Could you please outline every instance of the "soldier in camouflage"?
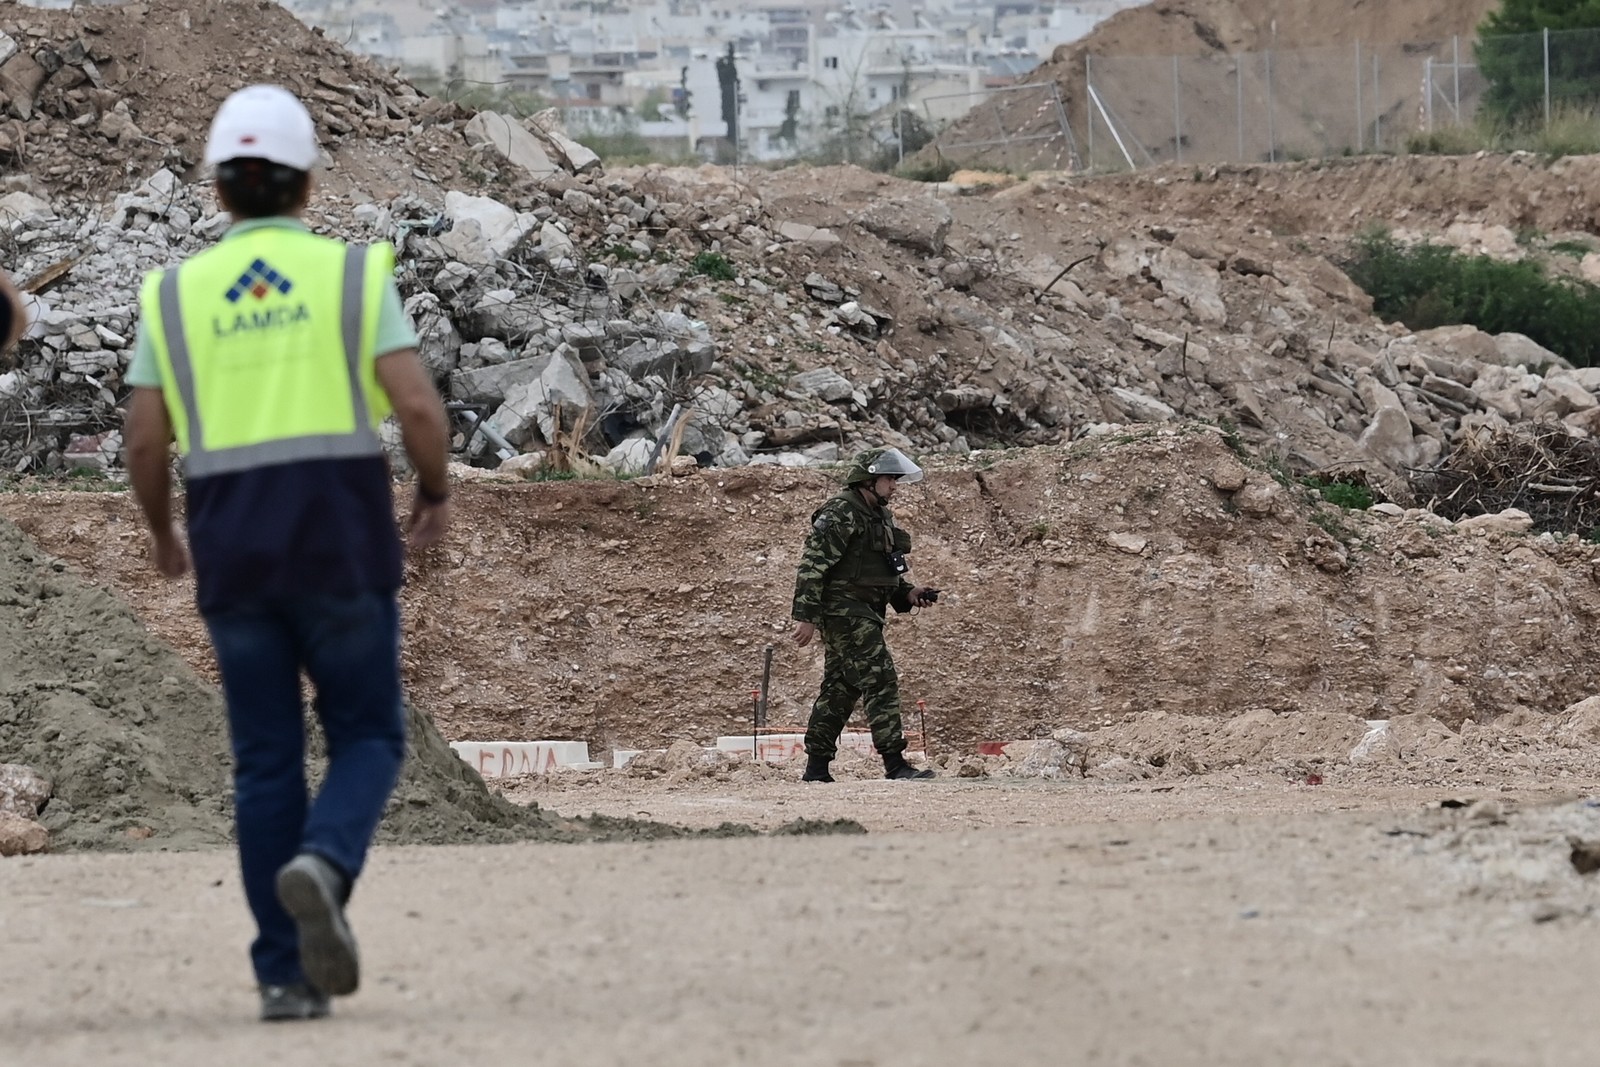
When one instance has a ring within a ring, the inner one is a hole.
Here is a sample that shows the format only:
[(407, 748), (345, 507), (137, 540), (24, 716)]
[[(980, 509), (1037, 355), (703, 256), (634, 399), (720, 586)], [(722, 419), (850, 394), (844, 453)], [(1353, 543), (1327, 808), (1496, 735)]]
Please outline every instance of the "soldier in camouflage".
[(921, 481), (922, 471), (898, 449), (870, 449), (857, 455), (846, 472), (846, 487), (813, 513), (811, 528), (798, 569), (792, 612), (797, 624), (793, 639), (803, 648), (820, 628), (825, 648), (824, 677), (806, 730), (807, 767), (802, 780), (832, 782), (829, 766), (837, 752), (837, 742), (858, 700), (862, 701), (875, 744), (890, 779), (931, 778), (934, 772), (907, 764), (895, 667), (884, 637), (887, 606), (902, 613), (934, 602), (938, 591), (905, 580), (911, 536), (897, 526), (887, 505), (901, 483)]

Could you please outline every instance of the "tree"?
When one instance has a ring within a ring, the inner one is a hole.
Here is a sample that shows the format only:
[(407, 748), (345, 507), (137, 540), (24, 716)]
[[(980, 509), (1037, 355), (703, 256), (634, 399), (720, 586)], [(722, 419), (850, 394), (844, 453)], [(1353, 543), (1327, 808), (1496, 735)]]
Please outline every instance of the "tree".
[(902, 110), (897, 114), (895, 122), (899, 153), (903, 156), (909, 156), (919, 151), (935, 139), (935, 134), (926, 122), (915, 112), (908, 108)]
[(877, 145), (871, 135), (871, 113), (867, 104), (869, 92), (866, 75), (870, 45), (857, 50), (847, 71), (831, 84), (823, 85), (823, 91), (833, 102), (825, 106), (821, 126), (823, 135), (818, 144), (817, 155), (819, 161), (852, 163), (872, 159), (876, 154)]
[(737, 161), (739, 150), (738, 110), (739, 80), (736, 65), (735, 44), (729, 41), (725, 55), (716, 61), (716, 69), (721, 95), (721, 113), (727, 129), (727, 141)]
[(797, 144), (800, 102), (800, 92), (792, 89), (787, 95), (785, 108), (784, 121), (779, 127), (775, 135), (775, 139), (789, 144), (792, 148)]
[(680, 70), (680, 78), (679, 87), (675, 94), (674, 107), (680, 119), (687, 119), (689, 115), (692, 94), (688, 88), (688, 66), (682, 66)]
[[(1505, 122), (1520, 123), (1543, 116), (1546, 97), (1544, 30), (1551, 31), (1548, 92), (1551, 99), (1586, 108), (1600, 103), (1600, 0), (1504, 0), (1500, 9), (1488, 15), (1480, 26), (1475, 52), (1481, 70), (1489, 85), (1482, 104), (1487, 113)], [(1562, 33), (1586, 29), (1590, 33)]]

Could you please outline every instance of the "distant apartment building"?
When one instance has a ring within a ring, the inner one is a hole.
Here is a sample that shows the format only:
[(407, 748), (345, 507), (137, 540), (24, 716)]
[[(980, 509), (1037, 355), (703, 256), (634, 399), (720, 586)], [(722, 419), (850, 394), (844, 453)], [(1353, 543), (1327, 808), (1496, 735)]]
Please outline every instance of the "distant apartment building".
[(611, 130), (622, 124), (649, 123), (651, 136), (678, 138), (691, 147), (706, 138), (726, 138), (717, 60), (733, 45), (739, 79), (738, 124), (741, 154), (756, 160), (793, 156), (848, 131), (871, 127), (881, 140), (906, 111), (933, 128), (954, 120), (994, 89), (1017, 82), (1058, 45), (1080, 38), (1106, 17), (1141, 0), (882, 0), (867, 9), (843, 0), (440, 0), (280, 0), (298, 16), (353, 48), (398, 66), (412, 77), (531, 93), (561, 108), (573, 126)]
[[(802, 59), (764, 52), (736, 57), (739, 86), (737, 123), (741, 153), (754, 160), (780, 159), (840, 138), (859, 142), (872, 129), (881, 137), (893, 137), (897, 113), (906, 110), (937, 126), (968, 111), (983, 89), (984, 67), (967, 61), (965, 46), (933, 28), (901, 29), (885, 19), (874, 25), (834, 20), (810, 37)], [(722, 122), (722, 91), (716, 63), (725, 53), (704, 50), (694, 56), (686, 76), (696, 114)]]

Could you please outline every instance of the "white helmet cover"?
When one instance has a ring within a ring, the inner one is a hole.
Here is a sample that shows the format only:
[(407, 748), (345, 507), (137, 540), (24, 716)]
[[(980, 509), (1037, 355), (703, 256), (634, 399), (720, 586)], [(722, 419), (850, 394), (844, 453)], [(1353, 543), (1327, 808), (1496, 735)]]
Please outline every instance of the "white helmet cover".
[(204, 164), (214, 165), (241, 158), (262, 158), (300, 171), (310, 171), (320, 159), (315, 122), (300, 101), (285, 89), (274, 85), (252, 85), (237, 91), (224, 101), (213, 120), (204, 154)]

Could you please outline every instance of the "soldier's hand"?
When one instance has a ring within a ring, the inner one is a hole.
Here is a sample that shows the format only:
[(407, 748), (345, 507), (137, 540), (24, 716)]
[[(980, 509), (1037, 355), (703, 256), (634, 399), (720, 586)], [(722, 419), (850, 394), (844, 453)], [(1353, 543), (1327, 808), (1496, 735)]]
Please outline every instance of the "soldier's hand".
[(909, 598), (912, 607), (925, 607), (936, 602), (934, 598), (930, 597), (929, 593), (937, 593), (938, 591), (925, 586), (918, 586), (912, 589)]
[(804, 647), (810, 642), (815, 634), (816, 628), (814, 624), (809, 622), (799, 622), (793, 634), (793, 638), (797, 646)]

